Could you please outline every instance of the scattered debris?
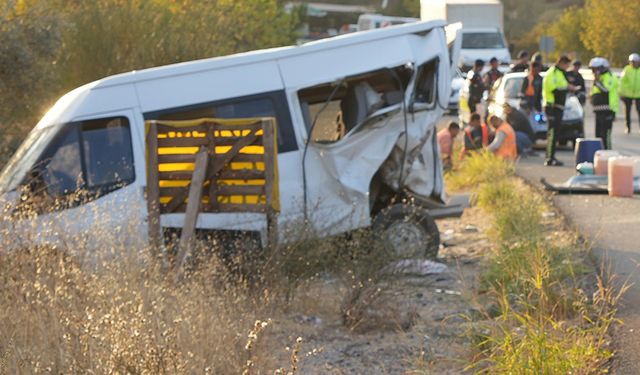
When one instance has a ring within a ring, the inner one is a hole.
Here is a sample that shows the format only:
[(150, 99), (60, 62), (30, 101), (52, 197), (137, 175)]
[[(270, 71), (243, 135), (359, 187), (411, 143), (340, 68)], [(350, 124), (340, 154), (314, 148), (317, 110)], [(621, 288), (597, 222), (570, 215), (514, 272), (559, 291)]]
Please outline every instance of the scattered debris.
[(411, 259), (404, 259), (406, 260), (401, 260), (387, 268), (389, 268), (394, 271), (409, 274), (419, 275), (423, 276), (435, 274), (440, 274), (448, 271), (447, 265), (429, 260)]
[(544, 212), (542, 215), (543, 218), (551, 218), (556, 216), (556, 213), (554, 212)]
[(458, 295), (458, 296), (462, 295), (462, 293), (458, 291), (449, 290), (443, 289), (434, 289), (435, 293), (445, 294), (450, 295)]
[(472, 225), (466, 225), (464, 229), (465, 232), (470, 233), (476, 233), (478, 232), (478, 228), (476, 226)]
[(297, 315), (294, 319), (296, 321), (300, 323), (307, 323), (316, 325), (320, 325), (323, 323), (322, 319), (316, 316)]
[(449, 229), (442, 233), (441, 237), (441, 241), (444, 242), (448, 241), (453, 239), (455, 235), (455, 231), (453, 229)]

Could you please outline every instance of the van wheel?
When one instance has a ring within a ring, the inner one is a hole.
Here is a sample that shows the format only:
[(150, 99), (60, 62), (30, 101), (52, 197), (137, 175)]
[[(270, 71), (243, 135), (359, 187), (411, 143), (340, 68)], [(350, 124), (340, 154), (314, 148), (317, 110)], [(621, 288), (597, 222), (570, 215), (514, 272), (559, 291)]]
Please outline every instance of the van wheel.
[(376, 236), (378, 236), (394, 253), (398, 257), (404, 259), (425, 257), (429, 259), (435, 259), (439, 250), (440, 240), (439, 231), (437, 225), (434, 220), (425, 209), (419, 207), (397, 204), (383, 210), (375, 217), (372, 227)]

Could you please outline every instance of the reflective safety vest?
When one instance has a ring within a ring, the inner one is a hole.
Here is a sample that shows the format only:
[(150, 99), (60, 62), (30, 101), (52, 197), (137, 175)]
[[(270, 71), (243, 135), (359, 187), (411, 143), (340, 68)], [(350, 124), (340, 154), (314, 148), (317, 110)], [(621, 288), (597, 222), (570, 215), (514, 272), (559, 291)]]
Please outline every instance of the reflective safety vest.
[(620, 85), (620, 96), (627, 98), (640, 99), (640, 68), (635, 68), (630, 64), (624, 68), (621, 76)]
[(511, 125), (506, 122), (504, 122), (497, 128), (496, 133), (501, 132), (505, 133), (505, 139), (501, 145), (495, 153), (497, 155), (506, 159), (511, 160), (516, 160), (518, 155), (517, 152), (516, 134)]
[(606, 111), (612, 111), (617, 113), (619, 108), (618, 79), (609, 71), (608, 71), (600, 75), (600, 81), (604, 87), (609, 92), (604, 92), (594, 83), (591, 92), (592, 102), (593, 108), (595, 112)]
[(565, 72), (556, 66), (552, 66), (547, 72), (543, 80), (543, 102), (545, 106), (551, 106), (563, 109), (565, 104), (569, 84), (565, 76)]
[[(482, 135), (481, 138), (481, 145), (475, 145), (477, 148), (469, 150), (466, 147), (466, 143), (463, 139), (463, 147), (461, 151), (460, 158), (462, 158), (469, 152), (474, 150), (478, 150), (485, 147), (489, 144), (489, 130), (486, 124), (482, 123), (481, 126)], [(472, 132), (473, 128), (469, 125), (465, 130), (465, 136), (473, 145), (474, 141)]]

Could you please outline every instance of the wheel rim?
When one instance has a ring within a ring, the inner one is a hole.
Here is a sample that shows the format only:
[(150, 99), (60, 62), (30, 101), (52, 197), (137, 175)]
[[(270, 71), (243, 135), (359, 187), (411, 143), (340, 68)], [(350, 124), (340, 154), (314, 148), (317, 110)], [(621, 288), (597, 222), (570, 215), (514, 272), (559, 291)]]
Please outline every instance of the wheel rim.
[(422, 226), (412, 221), (399, 221), (391, 224), (385, 231), (386, 240), (395, 254), (403, 258), (423, 255), (425, 249), (430, 240), (430, 236)]

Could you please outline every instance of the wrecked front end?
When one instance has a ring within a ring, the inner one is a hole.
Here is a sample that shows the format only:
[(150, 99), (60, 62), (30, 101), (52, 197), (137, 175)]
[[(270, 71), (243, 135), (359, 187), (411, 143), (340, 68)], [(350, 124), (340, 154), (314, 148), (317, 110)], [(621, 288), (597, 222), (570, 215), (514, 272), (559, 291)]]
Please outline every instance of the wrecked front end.
[[(309, 203), (305, 209), (311, 216), (316, 215), (316, 222), (331, 222), (356, 228), (370, 225), (377, 214), (395, 203), (411, 201), (429, 211), (434, 217), (459, 216), (462, 212), (462, 207), (446, 207), (442, 166), (436, 138), (437, 124), (445, 112), (449, 89), (448, 66), (436, 56), (420, 64), (409, 63), (404, 65), (353, 76), (322, 86), (317, 86), (300, 91), (298, 95), (311, 138), (305, 150), (306, 154), (303, 164), (307, 170), (304, 174)], [(318, 217), (318, 206), (333, 206), (329, 217)]]

